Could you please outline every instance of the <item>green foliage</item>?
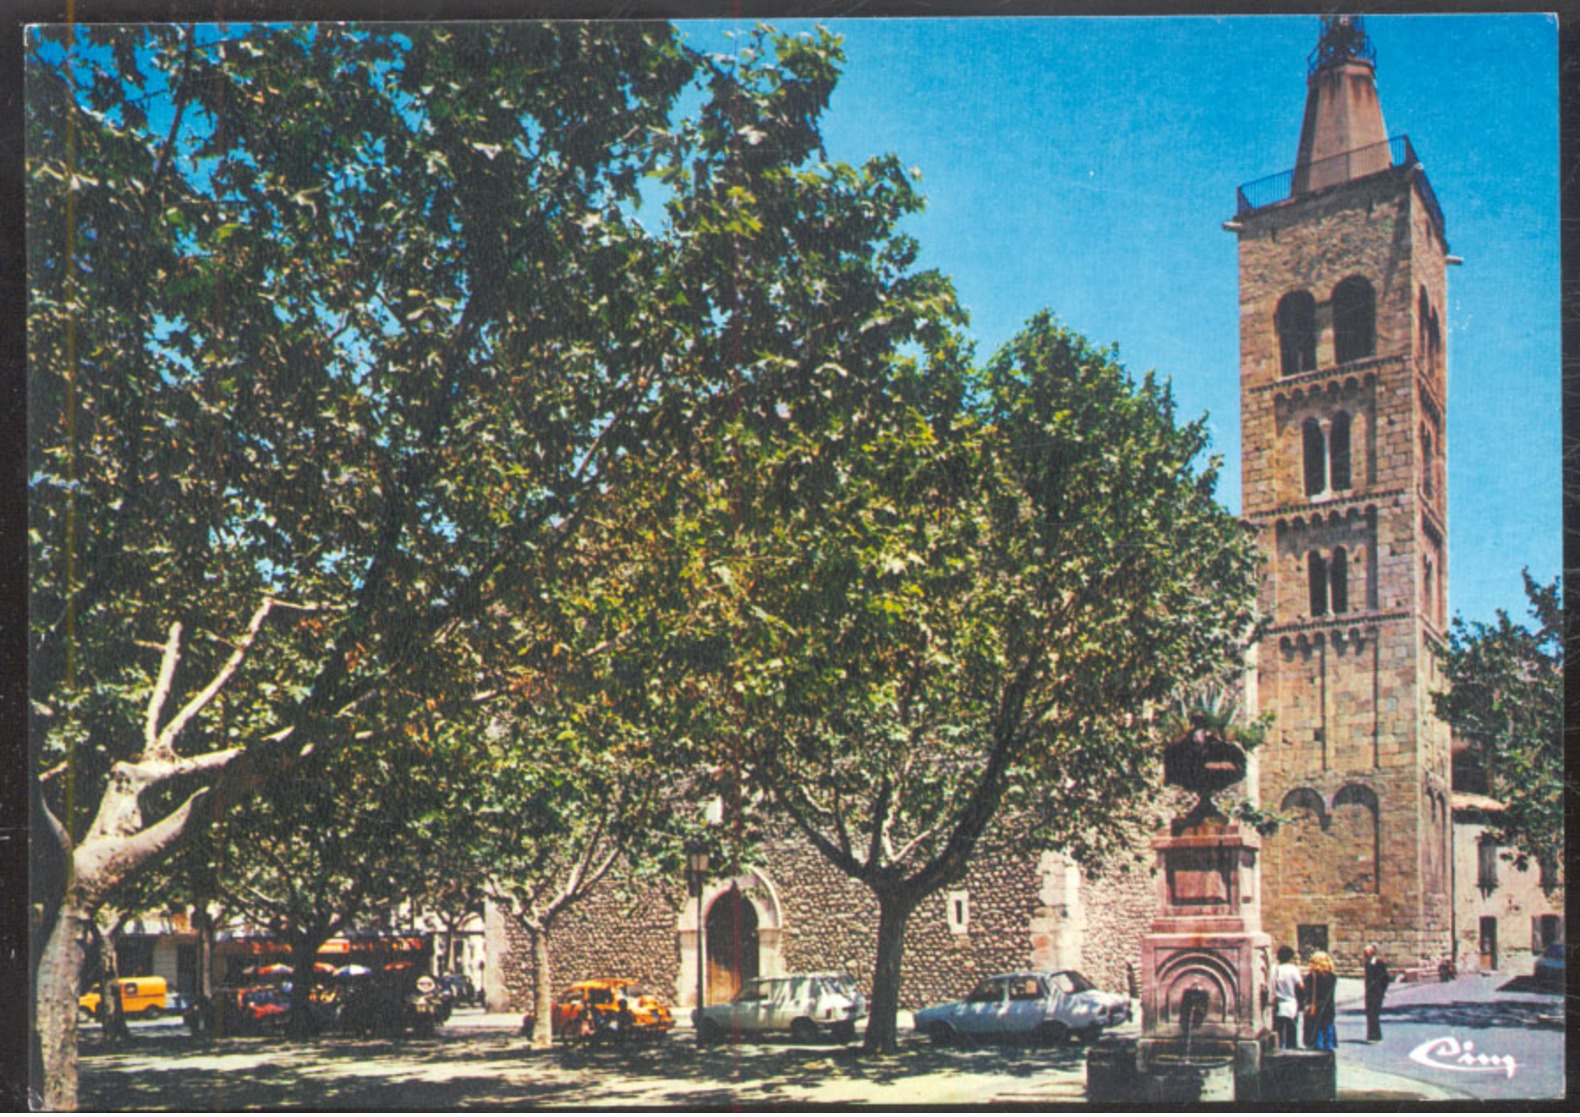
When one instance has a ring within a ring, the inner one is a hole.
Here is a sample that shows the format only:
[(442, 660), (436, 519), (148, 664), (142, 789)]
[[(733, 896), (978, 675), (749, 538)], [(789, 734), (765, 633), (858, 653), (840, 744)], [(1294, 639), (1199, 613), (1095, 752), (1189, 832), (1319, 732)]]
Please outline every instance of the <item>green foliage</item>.
[[(74, 838), (84, 833), (114, 762), (131, 757), (158, 660), (145, 650), (178, 618), (189, 633), (175, 687), (188, 693), (229, 654), (244, 620), (266, 594), (318, 606), (311, 614), (276, 612), (242, 669), (195, 721), (187, 747), (328, 748), (392, 719), (444, 716), (474, 692), (515, 678), (495, 610), (530, 613), (556, 581), (559, 556), (585, 523), (584, 502), (619, 485), (633, 460), (669, 461), (706, 415), (749, 398), (818, 400), (814, 384), (836, 359), (858, 359), (916, 333), (947, 287), (911, 269), (916, 247), (894, 230), (921, 202), (894, 159), (854, 168), (819, 159), (817, 127), (841, 58), (835, 38), (757, 33), (742, 60), (697, 57), (664, 25), (519, 24), (389, 29), (327, 25), (38, 29), (29, 34), (30, 543), (34, 745), (41, 769), (65, 771), (46, 792)], [(142, 804), (154, 818), (181, 801), (193, 781), (176, 779)], [(687, 83), (702, 85), (694, 119), (675, 119)]]
[(1500, 844), (1512, 848), (1514, 862), (1523, 869), (1531, 860), (1556, 866), (1563, 858), (1565, 769), (1563, 750), (1563, 701), (1564, 631), (1560, 580), (1540, 585), (1526, 571), (1523, 575), (1533, 626), (1517, 625), (1500, 609), (1493, 624), (1455, 619), (1442, 669), (1449, 689), (1433, 696), (1438, 715), (1450, 724), (1456, 736), (1469, 744), (1480, 767), (1488, 774), (1491, 794), (1504, 804), (1487, 831)]
[[(1157, 758), (1147, 714), (1183, 689), (1223, 674), (1251, 635), (1257, 563), (1253, 540), (1212, 498), (1216, 474), (1201, 423), (1176, 426), (1168, 389), (1149, 375), (1136, 381), (1111, 357), (1042, 315), (981, 373), (940, 322), (922, 361), (891, 350), (825, 370), (814, 415), (804, 421), (798, 398), (767, 422), (750, 412), (698, 434), (715, 447), (707, 470), (676, 479), (691, 555), (686, 571), (697, 601), (690, 668), (720, 762), (847, 874), (866, 883), (900, 923), (919, 898), (960, 878), (977, 843), (991, 825), (1008, 840), (1065, 849), (1087, 862), (1123, 843), (1143, 816)], [(874, 1022), (881, 1047), (883, 981), (875, 981)]]
[(1216, 683), (1195, 689), (1176, 701), (1158, 720), (1158, 738), (1166, 742), (1179, 740), (1199, 725), (1209, 734), (1230, 742), (1248, 752), (1253, 751), (1264, 742), (1274, 719), (1270, 713), (1264, 713), (1253, 719), (1247, 717), (1240, 691), (1237, 687)]

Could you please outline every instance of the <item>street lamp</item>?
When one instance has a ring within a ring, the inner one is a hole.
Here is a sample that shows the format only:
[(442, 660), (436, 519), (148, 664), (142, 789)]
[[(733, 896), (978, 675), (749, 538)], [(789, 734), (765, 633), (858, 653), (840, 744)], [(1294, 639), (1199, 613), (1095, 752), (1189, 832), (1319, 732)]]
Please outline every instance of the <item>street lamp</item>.
[(701, 1011), (704, 1005), (704, 934), (703, 887), (710, 858), (706, 850), (698, 848), (688, 852), (688, 883), (697, 905), (697, 982), (696, 1021), (700, 1032)]

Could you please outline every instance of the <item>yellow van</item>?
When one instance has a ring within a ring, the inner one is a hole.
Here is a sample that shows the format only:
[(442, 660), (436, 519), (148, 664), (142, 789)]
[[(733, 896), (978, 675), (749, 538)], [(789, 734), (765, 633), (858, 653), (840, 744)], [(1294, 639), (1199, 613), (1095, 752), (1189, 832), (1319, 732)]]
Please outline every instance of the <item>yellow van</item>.
[[(157, 976), (141, 976), (117, 979), (123, 1014), (128, 1018), (140, 1016), (150, 1018), (157, 1016), (167, 1008), (167, 983), (165, 978)], [(96, 988), (79, 998), (79, 1010), (95, 1018), (101, 1018), (100, 990)]]

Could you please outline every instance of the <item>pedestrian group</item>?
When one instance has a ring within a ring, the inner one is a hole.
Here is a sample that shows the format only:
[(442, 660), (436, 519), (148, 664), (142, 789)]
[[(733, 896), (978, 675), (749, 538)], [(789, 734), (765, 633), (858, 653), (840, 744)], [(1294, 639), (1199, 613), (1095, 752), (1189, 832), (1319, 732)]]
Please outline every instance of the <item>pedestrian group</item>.
[[(1335, 1018), (1337, 978), (1331, 956), (1323, 950), (1311, 953), (1304, 975), (1296, 964), (1294, 950), (1286, 944), (1278, 949), (1273, 981), (1275, 1035), (1280, 1050), (1293, 1050), (1301, 1046), (1314, 1050), (1337, 1050)], [(1389, 973), (1375, 945), (1367, 945), (1363, 952), (1365, 963), (1363, 984), (1368, 1044), (1381, 1040), (1380, 1014), (1389, 981)]]

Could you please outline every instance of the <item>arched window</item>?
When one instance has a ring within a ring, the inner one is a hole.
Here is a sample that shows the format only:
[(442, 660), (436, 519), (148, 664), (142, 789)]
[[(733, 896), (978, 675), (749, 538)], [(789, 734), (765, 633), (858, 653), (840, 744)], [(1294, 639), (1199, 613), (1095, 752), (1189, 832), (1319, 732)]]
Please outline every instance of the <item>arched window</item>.
[(1418, 353), (1423, 360), (1430, 360), (1429, 329), (1429, 323), (1432, 312), (1431, 302), (1426, 289), (1423, 284), (1418, 290), (1418, 330), (1417, 347)]
[(1307, 558), (1310, 614), (1313, 618), (1328, 615), (1328, 564), (1319, 552), (1311, 551)]
[(1331, 420), (1329, 436), (1329, 483), (1332, 490), (1343, 491), (1351, 488), (1351, 419), (1347, 413), (1340, 411)]
[(1435, 588), (1434, 567), (1431, 559), (1427, 557), (1424, 561), (1423, 580), (1424, 584), (1422, 612), (1430, 618), (1435, 619)]
[(1314, 497), (1325, 492), (1327, 487), (1326, 439), (1317, 419), (1309, 418), (1303, 424), (1302, 433), (1304, 457), (1304, 486), (1306, 497)]
[(1316, 369), (1316, 309), (1314, 296), (1302, 290), (1288, 293), (1279, 302), (1275, 316), (1275, 325), (1279, 337), (1282, 375), (1287, 376)]
[(1330, 604), (1333, 614), (1341, 614), (1348, 611), (1347, 594), (1348, 568), (1348, 557), (1344, 548), (1335, 548), (1329, 567)]
[(1353, 276), (1341, 281), (1334, 289), (1332, 299), (1335, 361), (1341, 364), (1371, 356), (1375, 348), (1375, 293), (1370, 283), (1361, 276)]
[[(1322, 831), (1328, 828), (1329, 820), (1322, 796), (1310, 787), (1299, 787), (1288, 792), (1282, 800), (1279, 808), (1281, 812), (1295, 816), (1294, 821), (1316, 821)], [(1302, 819), (1296, 812), (1305, 812), (1306, 819)]]

